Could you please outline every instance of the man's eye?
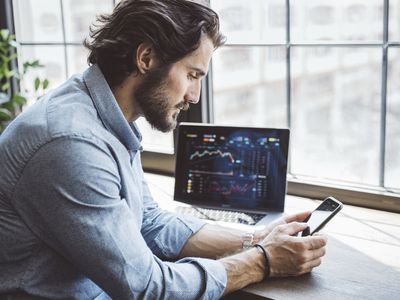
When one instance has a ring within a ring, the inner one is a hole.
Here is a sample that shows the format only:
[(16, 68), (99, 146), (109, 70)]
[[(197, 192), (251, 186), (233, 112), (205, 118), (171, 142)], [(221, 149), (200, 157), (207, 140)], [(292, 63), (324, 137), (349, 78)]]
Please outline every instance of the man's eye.
[(198, 78), (197, 77), (195, 74), (189, 74), (188, 76), (190, 80), (194, 80)]

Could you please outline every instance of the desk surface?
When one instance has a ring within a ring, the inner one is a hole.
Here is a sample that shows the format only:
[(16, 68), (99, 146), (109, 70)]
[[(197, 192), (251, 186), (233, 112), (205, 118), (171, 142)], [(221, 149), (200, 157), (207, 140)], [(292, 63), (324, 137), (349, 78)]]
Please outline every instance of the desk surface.
[[(324, 232), (328, 237), (327, 253), (323, 260), (322, 265), (314, 270), (309, 274), (297, 277), (274, 279), (250, 286), (226, 298), (229, 299), (359, 299), (400, 299), (400, 214), (392, 213), (345, 205), (342, 211), (325, 227)], [(171, 205), (174, 185), (173, 178), (165, 176), (145, 174), (154, 198), (163, 206), (167, 207)], [(292, 213), (308, 209), (312, 210), (318, 205), (319, 201), (299, 197), (287, 196), (285, 208), (285, 212)]]

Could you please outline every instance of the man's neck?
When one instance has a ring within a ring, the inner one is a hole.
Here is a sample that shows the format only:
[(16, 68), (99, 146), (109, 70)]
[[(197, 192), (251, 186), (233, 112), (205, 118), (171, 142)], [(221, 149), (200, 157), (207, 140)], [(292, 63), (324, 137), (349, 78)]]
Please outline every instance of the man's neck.
[(134, 96), (134, 92), (141, 79), (136, 75), (131, 75), (126, 78), (121, 84), (111, 89), (117, 102), (125, 118), (128, 122), (132, 122), (139, 118), (141, 115), (140, 109), (136, 103)]

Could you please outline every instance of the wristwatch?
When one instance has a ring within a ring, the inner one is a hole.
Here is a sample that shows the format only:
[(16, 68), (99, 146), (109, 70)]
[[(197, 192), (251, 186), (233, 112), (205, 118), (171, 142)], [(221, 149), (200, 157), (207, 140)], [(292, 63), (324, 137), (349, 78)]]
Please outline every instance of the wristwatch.
[(242, 240), (243, 238), (242, 249), (245, 250), (246, 250), (252, 247), (253, 247), (254, 235), (255, 234), (251, 232), (247, 232), (243, 235)]

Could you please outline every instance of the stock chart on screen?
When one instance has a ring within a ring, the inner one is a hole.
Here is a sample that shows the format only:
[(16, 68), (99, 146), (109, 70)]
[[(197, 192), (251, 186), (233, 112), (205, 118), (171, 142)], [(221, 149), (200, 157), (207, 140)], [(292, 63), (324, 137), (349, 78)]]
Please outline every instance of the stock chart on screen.
[(265, 206), (266, 201), (274, 201), (274, 195), (282, 186), (280, 179), (286, 180), (286, 173), (287, 139), (282, 137), (279, 131), (274, 130), (227, 128), (217, 128), (186, 130), (180, 133), (180, 149), (178, 149), (178, 165), (177, 176), (181, 176), (180, 192), (187, 198), (192, 198), (199, 201), (218, 201), (225, 205), (245, 206), (252, 202), (254, 207)]

